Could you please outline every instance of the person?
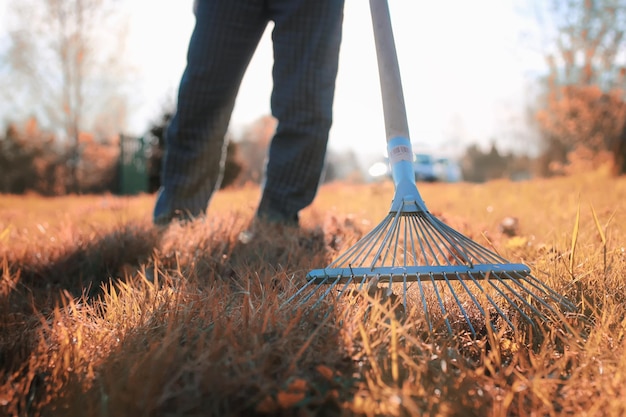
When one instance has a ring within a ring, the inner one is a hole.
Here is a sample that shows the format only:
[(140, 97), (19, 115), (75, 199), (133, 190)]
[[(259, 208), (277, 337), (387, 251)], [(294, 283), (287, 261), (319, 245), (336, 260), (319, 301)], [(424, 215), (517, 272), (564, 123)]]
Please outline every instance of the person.
[(176, 110), (165, 134), (165, 152), (162, 164), (161, 182), (153, 212), (153, 222), (158, 225), (166, 225), (173, 221), (186, 221), (205, 216), (211, 196), (219, 186), (225, 161), (226, 149), (225, 136), (243, 75), (269, 22), (275, 23), (272, 32), (273, 56), (271, 110), (278, 123), (270, 145), (264, 185), (254, 218), (273, 223), (298, 225), (300, 210), (311, 204), (316, 194), (324, 163), (330, 127), (342, 31), (344, 0), (195, 0), (194, 11), (196, 21), (187, 52), (187, 63), (179, 85)]

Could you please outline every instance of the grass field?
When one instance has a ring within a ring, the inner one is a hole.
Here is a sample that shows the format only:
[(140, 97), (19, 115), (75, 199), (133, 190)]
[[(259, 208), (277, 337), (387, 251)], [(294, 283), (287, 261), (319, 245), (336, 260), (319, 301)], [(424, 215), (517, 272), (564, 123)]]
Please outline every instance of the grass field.
[[(530, 342), (528, 333), (508, 337), (488, 332), (476, 340), (422, 332), (420, 310), (411, 310), (398, 319), (389, 304), (375, 302), (351, 304), (329, 300), (312, 310), (284, 302), (301, 286), (308, 269), (323, 267), (386, 216), (393, 193), (393, 184), (356, 185), (338, 182), (322, 187), (313, 205), (302, 213), (302, 229), (283, 231), (266, 228), (252, 243), (241, 245), (236, 237), (249, 225), (260, 191), (253, 187), (220, 191), (213, 199), (207, 219), (161, 232), (152, 228), (150, 218), (154, 196), (123, 197), (103, 196), (48, 198), (0, 195), (0, 416), (337, 416), (341, 415), (518, 416), (626, 416), (626, 207), (626, 178), (613, 178), (599, 172), (563, 178), (522, 182), (497, 181), (485, 184), (423, 184), (419, 189), (430, 211), (482, 245), (491, 245), (508, 260), (529, 264), (535, 276), (576, 303), (588, 322), (578, 324), (574, 336), (551, 324)], [(499, 224), (507, 215), (520, 219), (515, 237), (500, 233)]]

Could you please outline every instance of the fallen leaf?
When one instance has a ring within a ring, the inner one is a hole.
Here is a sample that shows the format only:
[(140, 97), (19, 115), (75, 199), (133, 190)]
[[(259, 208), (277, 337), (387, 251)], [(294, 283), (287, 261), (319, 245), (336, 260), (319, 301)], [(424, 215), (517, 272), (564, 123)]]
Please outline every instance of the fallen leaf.
[(326, 380), (331, 381), (333, 377), (334, 373), (330, 368), (324, 365), (317, 365), (316, 369)]
[(525, 237), (518, 236), (510, 238), (507, 242), (506, 245), (507, 248), (512, 249), (520, 248), (526, 245), (528, 241), (529, 240)]
[(293, 406), (305, 398), (305, 392), (300, 392), (280, 391), (277, 396), (278, 405), (282, 408), (289, 408)]
[(301, 391), (306, 391), (308, 387), (308, 384), (306, 380), (299, 378), (297, 378), (292, 381), (287, 388), (288, 391), (296, 392)]

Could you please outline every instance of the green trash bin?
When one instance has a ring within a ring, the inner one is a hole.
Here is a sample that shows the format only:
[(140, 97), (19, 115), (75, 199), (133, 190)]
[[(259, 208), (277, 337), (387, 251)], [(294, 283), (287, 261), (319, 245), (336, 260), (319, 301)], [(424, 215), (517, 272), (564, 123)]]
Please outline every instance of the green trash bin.
[(124, 195), (132, 195), (147, 192), (149, 184), (149, 176), (148, 169), (149, 147), (144, 137), (133, 137), (124, 135), (120, 135), (120, 151), (119, 174), (119, 194)]

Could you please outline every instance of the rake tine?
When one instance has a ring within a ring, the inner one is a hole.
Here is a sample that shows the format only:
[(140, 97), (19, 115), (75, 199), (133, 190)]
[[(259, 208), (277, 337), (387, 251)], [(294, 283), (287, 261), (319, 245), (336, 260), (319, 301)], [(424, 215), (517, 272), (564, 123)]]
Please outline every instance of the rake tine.
[[(371, 255), (371, 254), (377, 244), (380, 250), (385, 241), (385, 236), (389, 227), (389, 222), (393, 220), (389, 215), (384, 225), (384, 227), (380, 228), (375, 235), (372, 235), (371, 244), (367, 244), (369, 245), (361, 251), (362, 256), (361, 259), (355, 259), (358, 263), (364, 264)], [(375, 260), (379, 258), (377, 253), (374, 257), (373, 255), (374, 262), (369, 267), (375, 267)], [(364, 250), (367, 249), (367, 251)]]
[(541, 291), (542, 291), (547, 295), (553, 300), (559, 304), (566, 304), (569, 310), (574, 311), (578, 308), (570, 301), (563, 296), (547, 286), (542, 282), (533, 276), (529, 275), (527, 276), (522, 276), (522, 279)]
[[(343, 255), (342, 255), (334, 262), (329, 267), (346, 263), (345, 260), (353, 259), (357, 262), (361, 263), (365, 261), (373, 249), (374, 245), (379, 241), (382, 231), (383, 233), (389, 220), (389, 215), (381, 223), (353, 246)], [(369, 244), (371, 239), (375, 239), (370, 247)], [(370, 249), (364, 254), (362, 252), (368, 248)]]
[(408, 312), (407, 295), (407, 277), (406, 273), (404, 274), (403, 275), (403, 305), (406, 313), (407, 310)]
[[(437, 253), (433, 248), (430, 241), (426, 239), (422, 239), (420, 242), (420, 246), (422, 249), (422, 253), (425, 260), (429, 259), (426, 253), (425, 247), (428, 248), (433, 261), (435, 261), (437, 265), (439, 265)], [(428, 230), (421, 224), (423, 223), (416, 218), (415, 217), (414, 222), (419, 230), (418, 235), (423, 237), (426, 235), (425, 230)], [(444, 255), (439, 247), (439, 254), (445, 257), (445, 253)]]
[[(390, 234), (397, 230), (397, 224), (401, 216), (393, 215), (391, 224), (389, 229), (386, 230), (385, 235), (383, 239), (383, 243), (388, 242)], [(380, 257), (381, 252), (386, 248), (388, 253), (390, 247), (386, 245), (384, 246), (381, 245), (375, 255), (372, 261), (371, 267), (375, 266), (377, 261)], [(383, 264), (386, 259), (386, 254), (384, 259), (382, 260)]]
[[(305, 293), (307, 289), (315, 284), (315, 280), (308, 280), (305, 285), (298, 289), (298, 291), (285, 301), (282, 305), (283, 307), (288, 304), (289, 304), (299, 297), (301, 294)], [(307, 297), (303, 300), (299, 302), (299, 304), (303, 304), (311, 298), (314, 291), (310, 291)], [(327, 278), (326, 277), (322, 283), (326, 282)]]
[(362, 278), (358, 288), (359, 291), (362, 291), (364, 286), (367, 281), (368, 283), (368, 278), (365, 274)]
[[(433, 222), (432, 226), (436, 233), (437, 240), (443, 244), (447, 243), (452, 250), (449, 250), (449, 253), (460, 263), (464, 263), (472, 267), (472, 261), (468, 256), (464, 256), (465, 252), (461, 247), (457, 245), (457, 240), (446, 234), (436, 226), (439, 224)], [(429, 235), (430, 235), (432, 239), (433, 233), (429, 231)]]
[(470, 320), (468, 315), (456, 293), (451, 283), (448, 279), (446, 274), (444, 274), (444, 277), (447, 284), (456, 302), (459, 307), (459, 309), (468, 325), (473, 336), (476, 337), (476, 333), (474, 328)]
[(443, 314), (444, 321), (450, 334), (454, 333), (449, 322), (448, 317), (448, 313), (444, 305), (438, 289), (432, 274), (430, 274), (430, 278), (432, 282), (433, 286), (440, 308)]
[[(341, 275), (338, 275), (334, 282), (333, 282), (318, 300), (313, 304), (313, 308), (317, 307), (335, 287), (340, 281), (342, 277)], [(317, 286), (319, 287), (321, 284)]]
[(476, 258), (481, 259), (483, 263), (508, 263), (508, 261), (475, 242), (465, 236), (440, 220), (431, 215), (433, 223), (440, 227), (443, 231), (444, 235), (452, 235), (456, 240), (461, 241), (466, 243), (467, 247), (464, 251), (469, 251), (469, 247), (475, 251)]
[(427, 303), (424, 290), (422, 285), (422, 281), (421, 276), (419, 276), (417, 281), (420, 292), (422, 305), (424, 311), (425, 317), (426, 322), (428, 323), (429, 331), (430, 332), (432, 332), (433, 328), (432, 322), (429, 315)]
[[(528, 289), (516, 278), (509, 274), (507, 274), (508, 280), (514, 283), (519, 287), (526, 291), (526, 294), (536, 301), (542, 305), (549, 311), (553, 314), (557, 314), (553, 307), (545, 302), (540, 296), (534, 293)], [(544, 316), (537, 308), (527, 301), (525, 297), (505, 282), (502, 278), (498, 277), (498, 281), (510, 291), (528, 307), (533, 313), (542, 317)]]
[[(398, 225), (400, 217), (394, 214), (392, 223), (391, 223), (390, 227), (386, 232), (383, 240), (384, 246), (380, 246), (373, 259), (372, 260), (372, 268), (377, 264), (379, 259), (381, 264), (386, 264), (387, 258), (391, 249), (393, 248), (394, 256), (393, 254), (391, 266), (395, 266), (396, 255), (398, 246), (398, 242), (399, 230)], [(395, 243), (392, 245), (387, 245), (386, 242), (393, 242)], [(384, 256), (382, 254), (384, 248)]]
[[(408, 236), (410, 244), (411, 252), (411, 257), (410, 261), (414, 264), (417, 264), (418, 260), (418, 252), (416, 246), (420, 245), (419, 246), (423, 253), (423, 250), (420, 239), (415, 237), (413, 233), (409, 233)], [(408, 217), (407, 223), (415, 224), (413, 217)], [(407, 261), (405, 258), (405, 265), (407, 265)], [(406, 274), (404, 274), (404, 278), (406, 281)], [(415, 244), (417, 240), (418, 245)]]
[[(400, 240), (401, 232), (404, 232), (404, 241), (406, 246), (406, 236), (407, 232), (406, 222), (400, 222), (401, 217), (400, 214), (397, 214), (397, 224), (402, 223), (403, 226), (401, 231), (399, 227), (395, 228), (392, 234), (395, 238), (395, 244), (393, 248), (393, 253), (392, 257), (393, 261), (392, 264), (395, 265), (398, 258), (398, 249), (400, 246)], [(402, 252), (406, 255), (406, 247), (405, 245)], [(384, 264), (386, 263), (386, 255), (381, 263)], [(406, 265), (406, 256), (404, 256), (403, 265)], [(387, 253), (390, 251), (388, 249)]]
[(575, 310), (576, 306), (568, 300), (562, 295), (555, 292), (532, 276), (528, 276), (514, 277), (520, 280), (525, 282), (529, 285), (541, 292), (544, 297), (558, 304), (561, 304), (571, 310)]
[[(498, 286), (493, 283), (493, 279), (491, 277), (485, 276), (485, 280), (514, 308), (527, 322), (536, 327), (535, 321), (530, 318), (519, 306), (517, 303), (510, 299), (510, 297), (501, 290)], [(527, 302), (515, 292), (512, 292), (517, 295), (518, 300), (519, 299), (535, 314), (540, 318), (545, 319), (545, 316), (540, 312), (533, 306)], [(511, 290), (509, 286), (502, 281), (496, 276), (496, 281), (504, 285)], [(514, 329), (513, 323), (508, 322), (512, 327)]]
[[(434, 224), (426, 225), (431, 227), (425, 227), (423, 232), (424, 236), (428, 238), (432, 241), (439, 244), (437, 246), (440, 257), (445, 260), (450, 255), (460, 264), (465, 264), (471, 266), (471, 262), (467, 259), (462, 259), (458, 256), (462, 253), (460, 249), (461, 248), (457, 248), (453, 241), (444, 235), (441, 230), (437, 228)], [(447, 253), (442, 250), (442, 244), (445, 248), (446, 243), (451, 244), (450, 249), (448, 249)], [(451, 261), (448, 259), (446, 263), (451, 265)], [(437, 259), (436, 254), (434, 259)], [(429, 242), (429, 240), (425, 241)]]
[[(481, 304), (478, 301), (475, 296), (472, 292), (468, 287), (461, 275), (458, 272), (454, 275), (456, 275), (457, 279), (463, 287), (470, 298), (474, 304), (478, 309), (483, 316), (486, 317), (486, 313), (483, 308)], [(495, 327), (491, 321), (487, 320), (486, 322), (491, 326), (492, 330), (496, 331)]]
[[(443, 263), (450, 264), (450, 260), (446, 257), (448, 257), (450, 253), (459, 263), (465, 262), (457, 256), (458, 251), (454, 250), (448, 250), (447, 253), (442, 249), (441, 243), (445, 242), (440, 238), (439, 234), (439, 230), (435, 229), (436, 234), (433, 233), (432, 226), (425, 221), (423, 218), (420, 223), (424, 223), (423, 232), (422, 232), (425, 239), (432, 251), (435, 252), (430, 243), (432, 241), (436, 248), (438, 253), (433, 255), (435, 260), (437, 260), (437, 264), (441, 264)], [(440, 258), (443, 262), (439, 262)]]
[[(314, 280), (308, 280), (306, 284), (302, 287), (283, 304), (283, 306), (290, 303), (306, 292), (309, 287), (313, 287), (315, 285), (314, 289), (320, 288), (323, 285), (327, 283), (331, 280), (331, 276), (325, 276), (321, 281), (317, 282)], [(312, 298), (315, 293), (315, 290), (311, 290), (303, 297), (305, 298), (300, 299), (298, 304), (301, 305), (305, 304)], [(325, 295), (333, 289), (334, 285), (333, 283), (324, 294)], [(318, 305), (318, 304), (324, 296), (323, 296), (313, 305)], [(341, 278), (339, 275), (334, 282), (336, 282)]]
[[(501, 309), (491, 296), (487, 293), (483, 287), (473, 275), (470, 274), (468, 275), (473, 282), (481, 291), (481, 292), (489, 302), (493, 308), (497, 311), (498, 315), (504, 319), (511, 329), (511, 330), (515, 331), (515, 327), (508, 317)], [(489, 281), (488, 277), (485, 276), (488, 274), (481, 274), (485, 280)], [(489, 319), (486, 315), (484, 312), (486, 318)], [(491, 325), (492, 329), (495, 326)], [(491, 324), (491, 320), (487, 320), (490, 322)], [(521, 313), (525, 316), (523, 312)]]
[(350, 277), (346, 282), (342, 288), (339, 292), (336, 298), (338, 299), (343, 295), (344, 291), (346, 291), (348, 287), (352, 282), (354, 278), (354, 276), (350, 276)]

